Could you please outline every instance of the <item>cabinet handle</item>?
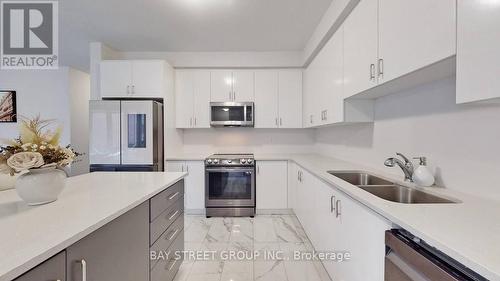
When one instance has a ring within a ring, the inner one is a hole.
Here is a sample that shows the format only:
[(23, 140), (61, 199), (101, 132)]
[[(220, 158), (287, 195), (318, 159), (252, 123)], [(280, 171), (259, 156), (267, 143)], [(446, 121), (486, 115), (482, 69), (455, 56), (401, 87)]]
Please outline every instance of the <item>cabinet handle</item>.
[(373, 81), (375, 80), (375, 64), (371, 64), (370, 67), (370, 80)]
[(278, 126), (278, 118), (275, 118), (275, 125)]
[(311, 113), (310, 118), (310, 123), (313, 124), (313, 116)]
[(176, 193), (169, 197), (168, 196), (168, 200), (172, 200), (173, 198), (177, 197), (178, 194), (179, 196), (179, 192), (176, 192)]
[(135, 92), (135, 85), (132, 85), (132, 94), (136, 93)]
[(175, 259), (171, 266), (168, 268), (168, 271), (172, 270), (172, 269), (175, 265), (177, 263), (177, 259)]
[(280, 121), (279, 122), (281, 127), (283, 124), (281, 116), (279, 119)]
[(297, 171), (297, 180), (300, 181), (300, 171)]
[(78, 262), (81, 264), (82, 272), (82, 281), (86, 281), (87, 279), (87, 263), (85, 259), (82, 259)]
[(168, 220), (172, 220), (172, 218), (174, 218), (179, 212), (179, 210), (176, 210), (173, 214), (169, 216)]
[(233, 101), (237, 100), (236, 99), (236, 93), (237, 92), (233, 91)]
[(336, 218), (340, 217), (341, 215), (341, 200), (337, 200), (335, 204)]
[(378, 62), (378, 77), (383, 78), (384, 74), (384, 61), (383, 59), (379, 59)]
[(196, 128), (197, 124), (197, 119), (198, 118), (194, 117), (194, 125)]
[(328, 110), (325, 110), (324, 113), (324, 121), (327, 121), (328, 119), (328, 114), (327, 116)]
[(126, 90), (127, 95), (131, 94), (130, 93), (130, 87), (128, 84)]
[(331, 210), (330, 208), (331, 213), (333, 213), (334, 212), (336, 208), (335, 207), (335, 203), (334, 203), (336, 199), (336, 197), (332, 195), (330, 199)]
[(178, 232), (180, 230), (177, 228), (169, 237), (168, 239), (169, 241), (173, 239)]
[(257, 166), (257, 174), (260, 174), (260, 166)]

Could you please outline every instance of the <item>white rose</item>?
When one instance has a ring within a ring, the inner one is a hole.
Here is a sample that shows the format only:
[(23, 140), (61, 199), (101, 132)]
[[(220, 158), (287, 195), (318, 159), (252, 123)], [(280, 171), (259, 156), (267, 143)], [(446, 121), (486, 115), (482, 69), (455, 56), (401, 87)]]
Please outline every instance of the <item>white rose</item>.
[(7, 160), (7, 164), (17, 172), (22, 172), (20, 171), (28, 170), (34, 168), (38, 168), (45, 164), (44, 163), (43, 157), (40, 153), (36, 152), (20, 152), (13, 155)]
[(58, 162), (58, 166), (64, 167), (70, 165), (73, 161), (76, 156), (74, 152), (71, 149), (67, 148), (61, 148), (62, 152), (65, 154), (66, 158)]

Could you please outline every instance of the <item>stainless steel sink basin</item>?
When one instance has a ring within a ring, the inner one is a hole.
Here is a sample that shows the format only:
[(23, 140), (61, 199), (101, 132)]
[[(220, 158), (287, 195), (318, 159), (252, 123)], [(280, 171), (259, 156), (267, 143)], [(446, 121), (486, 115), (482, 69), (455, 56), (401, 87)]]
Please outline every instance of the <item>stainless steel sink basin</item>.
[(328, 173), (354, 185), (393, 185), (394, 183), (372, 175), (365, 172), (351, 171), (329, 171)]
[(456, 203), (458, 202), (431, 194), (415, 188), (411, 188), (402, 186), (381, 178), (362, 171), (329, 171), (328, 173), (360, 188), (380, 198), (394, 202), (408, 204), (419, 204), (452, 203)]
[(431, 194), (414, 188), (410, 188), (402, 186), (397, 185), (369, 186), (362, 186), (358, 186), (358, 187), (380, 198), (390, 201), (399, 203), (412, 204), (422, 204), (445, 203), (457, 203), (451, 200), (437, 196)]

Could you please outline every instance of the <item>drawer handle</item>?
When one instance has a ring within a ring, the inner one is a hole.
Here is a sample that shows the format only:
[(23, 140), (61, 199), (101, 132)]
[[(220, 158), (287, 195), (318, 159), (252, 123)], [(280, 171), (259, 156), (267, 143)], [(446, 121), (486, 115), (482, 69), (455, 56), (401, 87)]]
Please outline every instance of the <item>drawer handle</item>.
[(171, 271), (173, 267), (174, 267), (177, 262), (177, 260), (176, 258), (168, 269), (168, 271)]
[(172, 218), (174, 218), (179, 212), (179, 210), (177, 210), (167, 219), (172, 220)]
[(177, 197), (178, 194), (179, 196), (179, 192), (176, 192), (176, 193), (169, 197), (168, 196), (168, 200), (172, 200), (173, 198)]
[(168, 239), (169, 241), (173, 239), (176, 235), (178, 233), (179, 229), (176, 229), (170, 236)]
[(87, 264), (85, 259), (82, 259), (78, 262), (81, 264), (82, 272), (82, 279), (80, 280), (84, 281), (87, 281)]

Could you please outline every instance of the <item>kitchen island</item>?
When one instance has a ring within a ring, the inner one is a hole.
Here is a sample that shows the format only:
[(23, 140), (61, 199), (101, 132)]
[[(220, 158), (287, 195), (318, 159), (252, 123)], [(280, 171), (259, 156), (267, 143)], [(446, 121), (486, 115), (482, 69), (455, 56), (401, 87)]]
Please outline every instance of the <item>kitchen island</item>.
[[(178, 189), (175, 200), (181, 201), (183, 192), (183, 179), (187, 173), (153, 172), (143, 172), (139, 173), (94, 173), (68, 178), (66, 186), (58, 200), (50, 204), (34, 207), (29, 207), (19, 198), (14, 190), (0, 192), (0, 281), (12, 280), (90, 235), (107, 225), (143, 205), (148, 204), (144, 209), (147, 221), (145, 225), (153, 224), (155, 218), (150, 218), (149, 201), (156, 196), (163, 195), (168, 191)], [(168, 212), (173, 205), (166, 202), (164, 211)], [(156, 203), (155, 212), (161, 212), (160, 203)], [(152, 243), (149, 234), (149, 227), (147, 227), (147, 242)], [(166, 199), (174, 196), (166, 194)], [(165, 221), (157, 223), (165, 225)], [(148, 247), (145, 252), (150, 252)]]

